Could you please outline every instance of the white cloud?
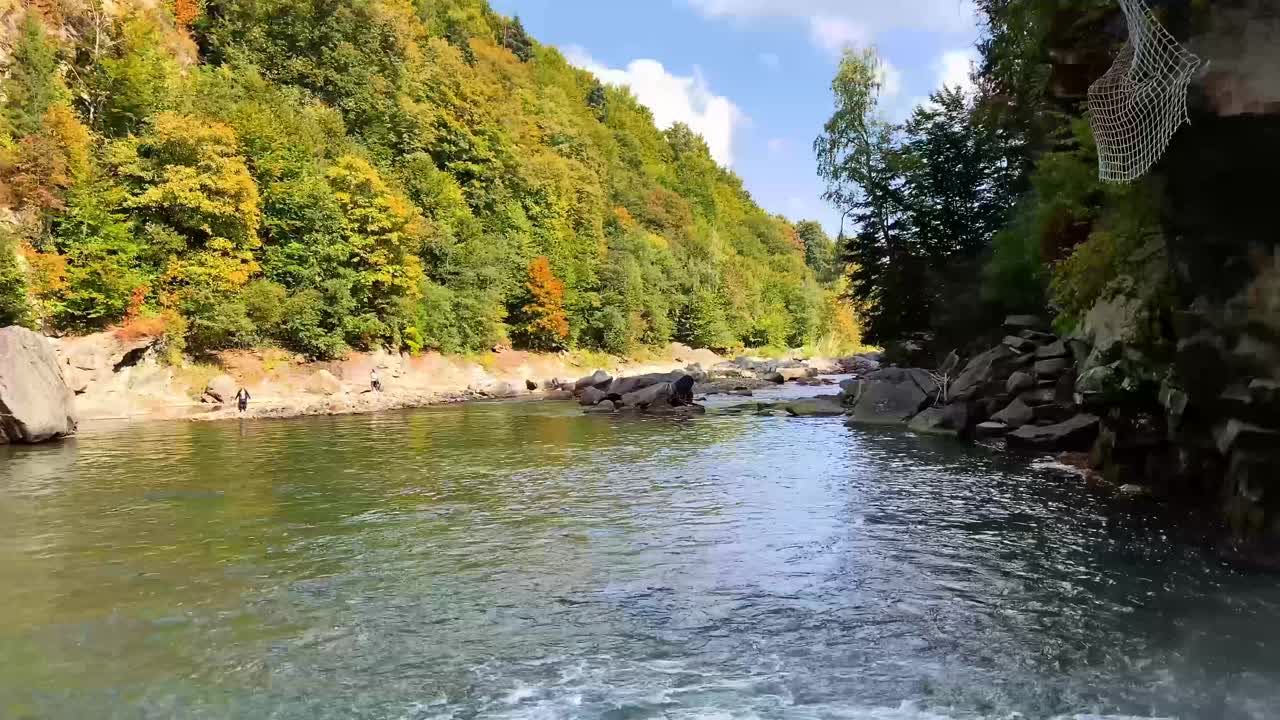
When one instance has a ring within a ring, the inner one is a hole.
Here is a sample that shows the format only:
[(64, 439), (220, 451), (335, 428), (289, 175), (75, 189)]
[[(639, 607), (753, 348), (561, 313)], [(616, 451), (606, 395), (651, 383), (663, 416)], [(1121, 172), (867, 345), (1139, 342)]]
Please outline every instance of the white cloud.
[(810, 36), (815, 45), (835, 57), (839, 57), (845, 48), (865, 46), (870, 43), (870, 37), (865, 27), (845, 17), (823, 15), (810, 18)]
[(812, 42), (828, 52), (838, 52), (850, 44), (866, 45), (878, 33), (890, 30), (904, 29), (972, 35), (976, 28), (976, 14), (971, 0), (685, 0), (692, 6), (708, 17), (720, 17), (750, 20), (786, 18), (808, 22)]
[(770, 71), (778, 71), (781, 67), (781, 58), (776, 53), (768, 52), (764, 52), (759, 55), (758, 58), (761, 64)]
[(938, 72), (938, 82), (940, 87), (959, 88), (966, 92), (970, 92), (975, 88), (970, 76), (972, 65), (977, 59), (977, 52), (972, 49), (945, 51), (936, 64)]
[(897, 67), (891, 64), (888, 60), (881, 58), (881, 63), (879, 80), (881, 85), (880, 92), (881, 99), (885, 101), (891, 101), (899, 95), (902, 90), (902, 73)]
[(684, 122), (704, 138), (714, 159), (726, 168), (732, 165), (734, 134), (739, 127), (749, 119), (732, 101), (711, 91), (697, 66), (691, 77), (675, 75), (667, 71), (660, 62), (650, 59), (635, 59), (624, 69), (609, 68), (594, 59), (581, 47), (565, 47), (563, 52), (570, 63), (594, 74), (604, 83), (627, 86), (638, 100), (652, 111), (656, 126), (665, 130), (677, 122)]

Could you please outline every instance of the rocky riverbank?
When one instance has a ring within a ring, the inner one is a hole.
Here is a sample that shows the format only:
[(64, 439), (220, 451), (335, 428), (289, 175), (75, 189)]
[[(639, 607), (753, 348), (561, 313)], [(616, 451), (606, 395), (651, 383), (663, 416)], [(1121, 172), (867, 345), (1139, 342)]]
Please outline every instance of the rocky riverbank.
[[(571, 398), (592, 385), (623, 391), (618, 395), (644, 391), (652, 397), (642, 403), (646, 410), (685, 376), (691, 377), (686, 412), (694, 411), (692, 399), (710, 394), (748, 395), (755, 389), (790, 381), (816, 383), (815, 375), (840, 371), (847, 366), (830, 360), (767, 360), (745, 357), (730, 361), (712, 352), (675, 344), (642, 360), (567, 353), (539, 354), (501, 349), (478, 356), (460, 357), (428, 353), (414, 356), (382, 352), (354, 354), (338, 362), (309, 362), (280, 351), (231, 352), (220, 355), (213, 363), (165, 363), (155, 338), (132, 338), (109, 332), (80, 337), (48, 339), (55, 370), (62, 374), (74, 410), (85, 428), (102, 421), (177, 419), (207, 421), (236, 418), (276, 418), (363, 413), (484, 399)], [(235, 396), (242, 387), (252, 398), (243, 414), (235, 406)], [(582, 376), (598, 378), (594, 384), (580, 381)], [(382, 390), (371, 387), (376, 374)]]

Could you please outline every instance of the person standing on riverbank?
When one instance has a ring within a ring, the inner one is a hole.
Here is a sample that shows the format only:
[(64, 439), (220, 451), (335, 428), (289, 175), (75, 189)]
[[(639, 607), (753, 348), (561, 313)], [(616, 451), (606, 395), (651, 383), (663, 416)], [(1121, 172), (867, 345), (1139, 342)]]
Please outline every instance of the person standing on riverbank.
[(376, 368), (371, 370), (370, 379), (371, 389), (376, 392), (382, 392), (382, 384), (378, 375)]
[(242, 413), (247, 410), (248, 403), (251, 398), (247, 390), (243, 386), (236, 393), (235, 398), (237, 402), (238, 412)]

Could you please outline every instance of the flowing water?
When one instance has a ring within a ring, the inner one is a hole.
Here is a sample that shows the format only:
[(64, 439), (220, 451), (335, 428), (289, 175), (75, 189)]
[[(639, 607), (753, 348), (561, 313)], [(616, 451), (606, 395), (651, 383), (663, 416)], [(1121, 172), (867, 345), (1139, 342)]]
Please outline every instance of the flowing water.
[(566, 403), (483, 404), (369, 416), (257, 422), (144, 424), (96, 430), (61, 446), (0, 450), (0, 718), (921, 718), (1100, 717), (1265, 718), (1280, 713), (1280, 586), (1274, 577), (1237, 573), (1083, 487), (1080, 480), (1017, 458), (908, 435), (847, 429), (839, 420), (716, 415), (687, 420), (584, 416)]

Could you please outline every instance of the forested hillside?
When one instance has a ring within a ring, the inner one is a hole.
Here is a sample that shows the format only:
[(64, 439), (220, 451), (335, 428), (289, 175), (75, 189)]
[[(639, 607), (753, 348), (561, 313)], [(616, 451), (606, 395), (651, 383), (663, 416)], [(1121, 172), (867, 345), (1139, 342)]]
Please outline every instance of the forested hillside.
[(0, 324), (17, 322), (64, 334), (124, 325), (138, 332), (163, 332), (176, 353), (276, 345), (316, 358), (338, 357), (350, 349), (474, 351), (505, 343), (540, 351), (582, 346), (622, 353), (675, 340), (715, 349), (856, 341), (852, 313), (815, 276), (831, 277), (830, 242), (815, 224), (797, 227), (758, 208), (735, 175), (714, 163), (703, 140), (681, 124), (662, 132), (628, 90), (603, 85), (478, 0), (172, 0), (105, 3), (101, 0), (0, 1), (7, 40), (0, 138), (1, 205), (11, 209), (0, 228)]

